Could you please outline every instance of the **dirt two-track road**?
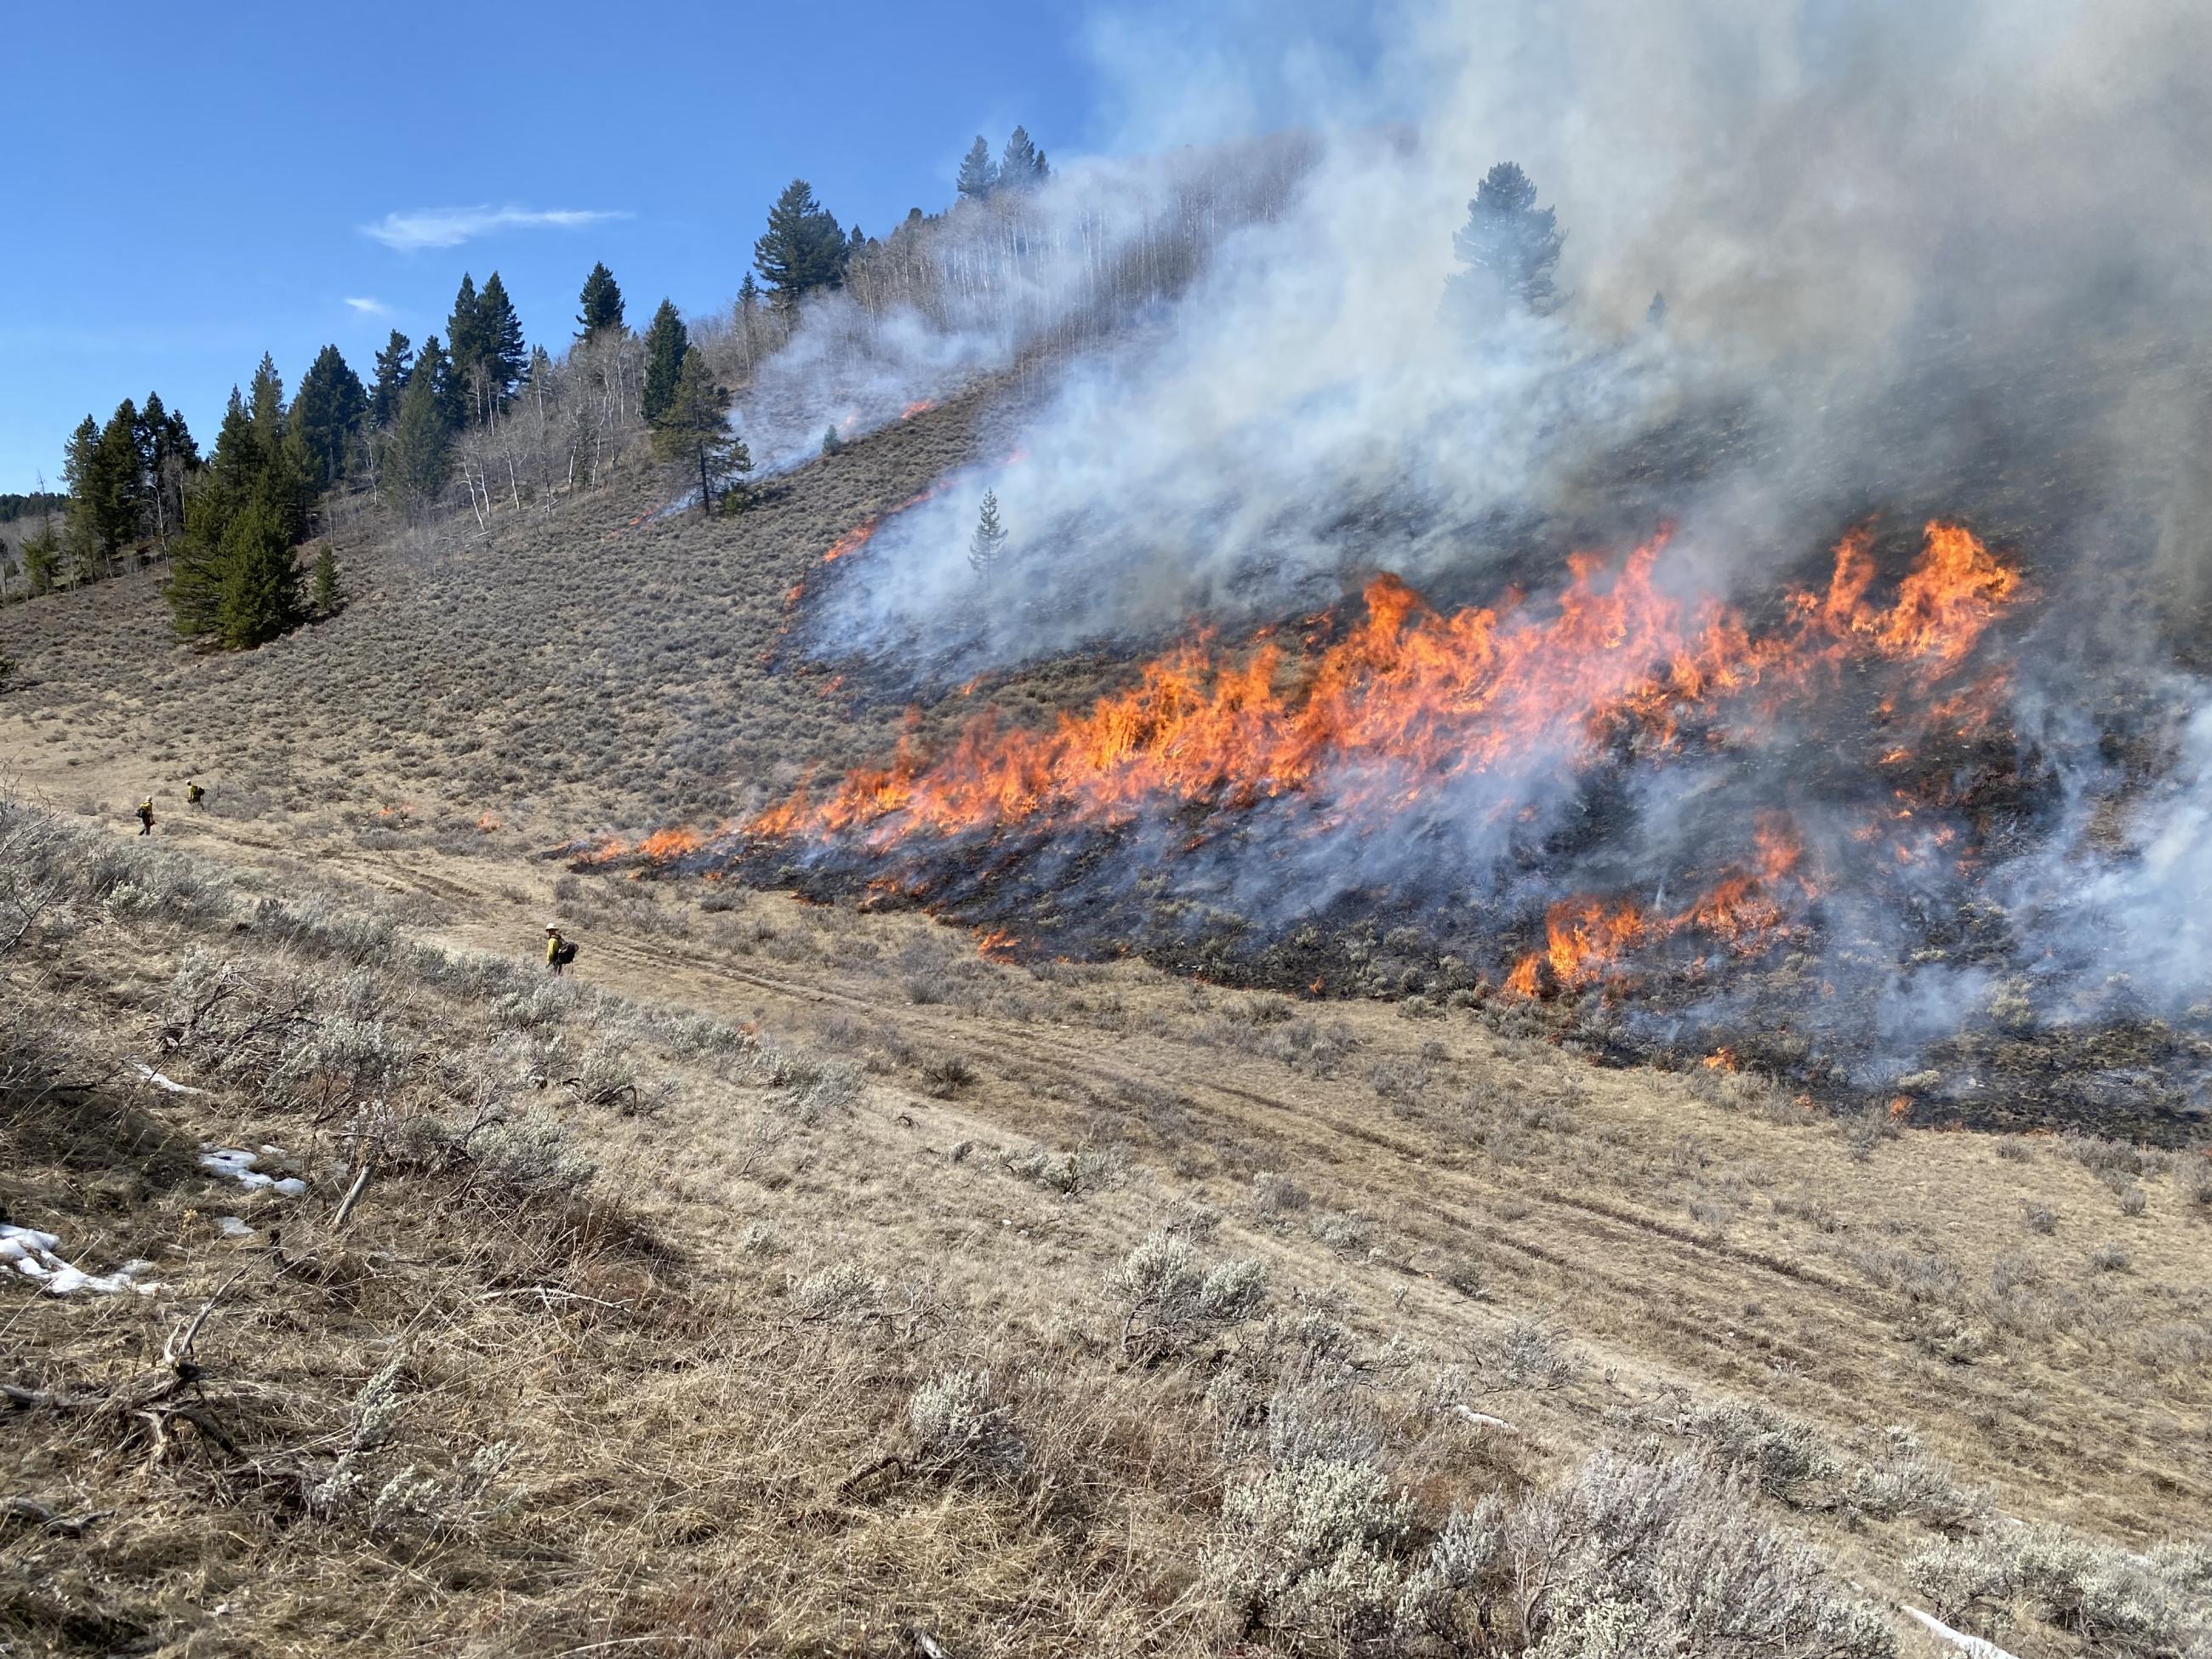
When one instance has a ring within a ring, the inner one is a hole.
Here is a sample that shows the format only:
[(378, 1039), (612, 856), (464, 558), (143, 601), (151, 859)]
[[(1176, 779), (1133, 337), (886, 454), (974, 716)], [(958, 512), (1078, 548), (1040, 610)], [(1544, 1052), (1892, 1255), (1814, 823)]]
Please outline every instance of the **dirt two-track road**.
[[(2124, 1218), (2112, 1186), (2054, 1137), (1998, 1138), (1838, 1122), (1753, 1089), (1593, 1065), (1525, 1014), (1468, 1010), (1409, 1019), (1394, 1005), (1255, 1000), (1131, 965), (1017, 967), (984, 959), (965, 935), (916, 915), (866, 915), (715, 884), (574, 876), (512, 833), (489, 833), (464, 854), (393, 836), (303, 839), (293, 826), (176, 807), (158, 831), (177, 846), (279, 878), (380, 891), (412, 929), (455, 947), (530, 956), (552, 919), (580, 941), (580, 977), (631, 998), (691, 1008), (866, 1064), (866, 1127), (884, 1176), (849, 1224), (896, 1229), (958, 1144), (1109, 1152), (1119, 1173), (1082, 1200), (1025, 1215), (1056, 1251), (1109, 1263), (1173, 1206), (1212, 1206), (1280, 1280), (1328, 1288), (1361, 1321), (1442, 1353), (1507, 1319), (1540, 1318), (1571, 1339), (1591, 1363), (1577, 1387), (1514, 1401), (1516, 1429), (1567, 1451), (1602, 1437), (1609, 1415), (1678, 1384), (1697, 1396), (1753, 1397), (1837, 1436), (1907, 1423), (1966, 1478), (1992, 1484), (2004, 1513), (2066, 1522), (2127, 1540), (2175, 1534), (2212, 1510), (2211, 1386), (2185, 1353), (2212, 1311), (2212, 1230), (2173, 1177), (2152, 1181), (2147, 1211)], [(70, 769), (0, 734), (0, 759), (26, 795), (132, 803), (140, 793), (130, 765)], [(2124, 1276), (2097, 1272), (2091, 1246), (2120, 1238), (2132, 1258)], [(2043, 1289), (2039, 1311), (1993, 1287), (2026, 1276)], [(1297, 1194), (1285, 1207), (1255, 1201), (1279, 1176)], [(2056, 1226), (2024, 1227), (2028, 1204), (2054, 1213)], [(672, 1165), (691, 1159), (678, 1133), (664, 1148)]]

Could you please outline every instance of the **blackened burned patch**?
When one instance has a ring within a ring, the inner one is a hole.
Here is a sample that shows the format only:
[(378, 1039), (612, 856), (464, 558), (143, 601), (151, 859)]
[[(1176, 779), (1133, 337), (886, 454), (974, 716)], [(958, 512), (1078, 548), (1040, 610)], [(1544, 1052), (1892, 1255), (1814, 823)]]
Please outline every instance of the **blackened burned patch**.
[(1370, 583), (1363, 611), (1301, 622), (1236, 647), (1198, 638), (1047, 730), (976, 722), (949, 744), (906, 744), (894, 757), (721, 829), (672, 829), (587, 854), (663, 872), (711, 871), (823, 899), (923, 908), (988, 938), (994, 954), (1142, 958), (1215, 981), (1310, 995), (1401, 998), (1421, 1012), (1499, 1001), (1533, 1012), (1604, 1055), (1686, 1066), (1723, 1048), (1815, 1100), (1877, 1100), (1917, 1122), (2069, 1123), (2172, 1140), (2194, 1132), (2211, 1018), (2144, 933), (2201, 753), (2212, 776), (2212, 732), (2194, 732), (2191, 695), (2113, 678), (2072, 685), (2066, 720), (2048, 716), (2049, 675), (2029, 694), (2018, 640), (2035, 622), (2034, 587), (2008, 557), (1960, 527), (1930, 523), (1919, 537), (1845, 536), (1823, 585), (1780, 590), (1743, 609), (1686, 598), (1668, 583), (1660, 538), (1620, 562), (1578, 557), (1555, 595), (1439, 611), (1388, 577)]

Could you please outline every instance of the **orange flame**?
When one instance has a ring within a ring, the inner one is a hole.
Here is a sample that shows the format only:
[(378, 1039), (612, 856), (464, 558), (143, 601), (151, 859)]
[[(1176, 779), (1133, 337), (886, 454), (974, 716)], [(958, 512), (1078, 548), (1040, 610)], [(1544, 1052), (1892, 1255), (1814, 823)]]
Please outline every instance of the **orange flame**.
[(1755, 638), (1739, 613), (1712, 603), (1687, 606), (1654, 583), (1665, 533), (1634, 550), (1610, 580), (1601, 556), (1577, 553), (1548, 616), (1532, 614), (1515, 602), (1440, 615), (1394, 575), (1368, 584), (1365, 618), (1299, 673), (1272, 641), (1231, 660), (1204, 635), (1143, 666), (1139, 683), (1043, 732), (999, 730), (988, 710), (945, 753), (930, 759), (903, 738), (885, 767), (859, 769), (819, 799), (803, 790), (745, 825), (756, 836), (829, 836), (865, 826), (878, 846), (921, 830), (946, 835), (1047, 815), (1079, 821), (1123, 821), (1147, 803), (1215, 799), (1240, 804), (1307, 787), (1326, 769), (1347, 762), (1363, 781), (1339, 788), (1346, 804), (1401, 807), (1419, 794), (1423, 779), (1480, 772), (1620, 739), (1662, 749), (1675, 745), (1685, 713), (1756, 686), (1788, 690), (1853, 655), (1891, 658), (1932, 680), (1962, 661), (2019, 585), (1966, 530), (1930, 522), (1922, 557), (1885, 611), (1866, 602), (1875, 573), (1864, 532), (1844, 538), (1826, 594), (1791, 595), (1790, 626)]
[(648, 836), (638, 845), (637, 853), (653, 860), (664, 861), (696, 851), (703, 844), (704, 837), (696, 830), (688, 827), (661, 830)]

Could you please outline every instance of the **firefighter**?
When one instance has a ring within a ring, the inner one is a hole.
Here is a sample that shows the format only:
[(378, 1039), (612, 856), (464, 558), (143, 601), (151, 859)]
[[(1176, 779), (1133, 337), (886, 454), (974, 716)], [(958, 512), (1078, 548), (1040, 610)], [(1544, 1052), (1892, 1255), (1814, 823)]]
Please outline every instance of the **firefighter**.
[(153, 797), (146, 797), (137, 810), (136, 815), (142, 823), (141, 837), (150, 836), (155, 822), (155, 812)]
[(562, 976), (566, 959), (563, 948), (565, 942), (558, 928), (549, 925), (545, 929), (546, 941), (546, 963), (550, 971), (556, 976)]
[(189, 805), (196, 810), (204, 811), (204, 789), (195, 781), (190, 781), (187, 785), (186, 794)]

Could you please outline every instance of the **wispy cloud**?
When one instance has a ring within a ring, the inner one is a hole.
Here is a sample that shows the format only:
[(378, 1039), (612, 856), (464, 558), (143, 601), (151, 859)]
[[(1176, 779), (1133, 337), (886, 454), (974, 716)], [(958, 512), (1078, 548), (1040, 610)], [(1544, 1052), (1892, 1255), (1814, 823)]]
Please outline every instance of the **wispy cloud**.
[(515, 207), (478, 206), (428, 209), (390, 213), (379, 222), (360, 227), (362, 234), (399, 251), (449, 247), (500, 231), (536, 229), (572, 229), (633, 216), (627, 212), (564, 209), (535, 210)]
[(384, 302), (373, 297), (347, 296), (343, 301), (347, 306), (359, 312), (372, 316), (381, 317), (392, 315), (392, 308)]

